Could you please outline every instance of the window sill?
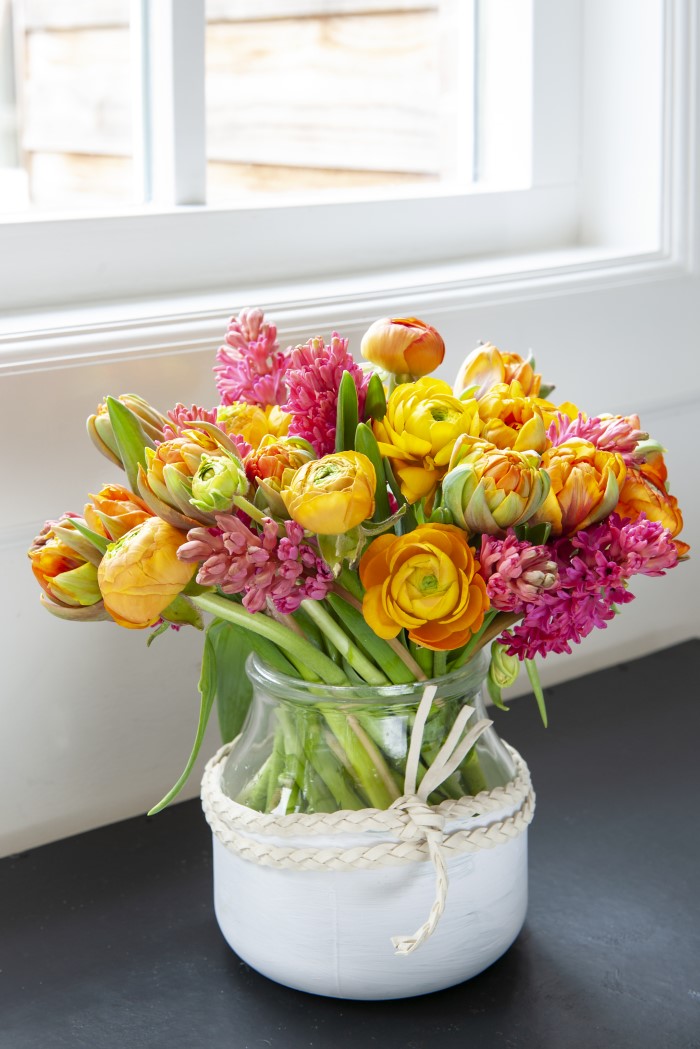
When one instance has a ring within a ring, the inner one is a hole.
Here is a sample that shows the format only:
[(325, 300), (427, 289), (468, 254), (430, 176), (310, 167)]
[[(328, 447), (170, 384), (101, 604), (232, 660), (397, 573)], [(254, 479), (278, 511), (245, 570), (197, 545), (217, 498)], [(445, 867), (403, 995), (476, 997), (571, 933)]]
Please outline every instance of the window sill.
[(104, 302), (68, 307), (6, 313), (0, 327), (0, 374), (50, 370), (84, 364), (185, 353), (201, 348), (208, 351), (222, 338), (229, 315), (246, 305), (259, 305), (275, 318), (284, 340), (307, 339), (310, 333), (367, 325), (379, 315), (423, 315), (429, 319), (431, 312), (453, 312), (473, 305), (531, 299), (683, 277), (689, 272), (687, 261), (670, 253), (640, 250), (636, 252), (590, 246), (566, 248), (523, 255), (496, 256), (427, 266), (288, 283), (273, 283), (212, 292)]

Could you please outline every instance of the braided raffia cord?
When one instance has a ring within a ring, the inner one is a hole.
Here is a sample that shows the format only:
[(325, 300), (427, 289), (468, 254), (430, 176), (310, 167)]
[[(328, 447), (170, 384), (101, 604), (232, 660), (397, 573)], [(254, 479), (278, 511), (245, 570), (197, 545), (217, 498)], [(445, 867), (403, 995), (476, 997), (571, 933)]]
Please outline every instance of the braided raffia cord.
[[(313, 871), (363, 869), (433, 860), (439, 880), (442, 854), (451, 855), (495, 847), (516, 838), (533, 819), (535, 800), (526, 763), (513, 748), (507, 747), (516, 767), (516, 776), (508, 785), (431, 807), (414, 795), (403, 795), (388, 809), (341, 810), (333, 813), (293, 814), (284, 815), (262, 814), (237, 803), (223, 794), (220, 785), (221, 767), (235, 742), (220, 749), (206, 767), (202, 782), (202, 804), (208, 823), (221, 843), (244, 858), (260, 865)], [(364, 834), (370, 832), (380, 834), (385, 840), (348, 847), (281, 845), (265, 838), (326, 836), (336, 834)], [(475, 827), (446, 830), (448, 825), (504, 809), (512, 810), (510, 815)]]

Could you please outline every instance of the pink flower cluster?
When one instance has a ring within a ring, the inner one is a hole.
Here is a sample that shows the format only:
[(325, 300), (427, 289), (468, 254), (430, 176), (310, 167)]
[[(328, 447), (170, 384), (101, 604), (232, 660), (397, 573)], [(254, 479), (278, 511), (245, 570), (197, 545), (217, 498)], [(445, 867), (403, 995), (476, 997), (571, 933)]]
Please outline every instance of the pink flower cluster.
[(228, 405), (240, 401), (261, 406), (282, 404), (286, 398), (285, 374), (289, 363), (287, 351), (279, 351), (276, 326), (265, 322), (263, 311), (259, 309), (244, 309), (230, 320), (225, 339), (227, 343), (217, 351), (216, 384), (223, 404)]
[(620, 454), (627, 464), (632, 462), (637, 444), (648, 437), (648, 434), (640, 430), (638, 417), (633, 415), (628, 417), (616, 416), (595, 417), (586, 419), (580, 412), (573, 421), (561, 413), (556, 413), (556, 420), (551, 423), (547, 435), (552, 444), (557, 446), (572, 438), (579, 438), (589, 442), (601, 450)]
[(320, 457), (335, 451), (335, 437), (338, 391), (344, 371), (348, 371), (354, 379), (358, 394), (360, 418), (363, 414), (365, 397), (369, 378), (354, 361), (348, 350), (348, 340), (333, 332), (328, 346), (322, 338), (311, 339), (305, 344), (296, 347), (291, 351), (286, 379), (289, 395), (283, 410), (291, 413), (293, 417), (289, 430), (290, 435), (302, 437), (311, 443)]
[(194, 404), (189, 408), (180, 403), (166, 413), (172, 424), (163, 426), (164, 437), (166, 441), (172, 440), (179, 436), (183, 429), (187, 429), (191, 422), (202, 421), (216, 424), (217, 414), (217, 408), (205, 409)]
[(188, 541), (179, 548), (178, 557), (187, 562), (202, 562), (196, 580), (202, 585), (219, 587), (224, 594), (243, 594), (243, 605), (250, 613), (264, 610), (269, 599), (278, 612), (287, 614), (296, 611), (304, 599), (322, 600), (333, 583), (333, 573), (308, 544), (303, 542), (303, 528), (294, 522), (284, 522), (285, 535), (280, 538), (277, 522), (265, 517), (259, 534), (251, 530), (238, 516), (216, 515), (216, 527), (197, 527), (188, 532)]
[(508, 654), (529, 659), (552, 652), (571, 652), (570, 642), (578, 643), (596, 627), (604, 628), (616, 613), (616, 607), (635, 599), (626, 587), (627, 579), (636, 574), (659, 576), (677, 563), (678, 555), (670, 533), (660, 523), (649, 521), (643, 513), (636, 521), (622, 520), (614, 512), (606, 521), (551, 544), (551, 553), (558, 567), (558, 584), (543, 592), (538, 603), (527, 606), (525, 618), (509, 633), (505, 633), (499, 640), (508, 647)]
[(499, 611), (512, 612), (524, 612), (527, 605), (541, 602), (543, 592), (556, 586), (558, 581), (557, 565), (551, 558), (550, 550), (544, 546), (534, 546), (518, 539), (511, 531), (503, 540), (484, 534), (479, 554), (480, 572), (486, 582), (491, 606)]

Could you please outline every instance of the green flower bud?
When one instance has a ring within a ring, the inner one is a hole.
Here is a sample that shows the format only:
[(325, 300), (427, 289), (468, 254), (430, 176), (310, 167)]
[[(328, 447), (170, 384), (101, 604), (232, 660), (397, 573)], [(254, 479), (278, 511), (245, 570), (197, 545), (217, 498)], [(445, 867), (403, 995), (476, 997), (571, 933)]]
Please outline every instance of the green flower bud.
[(203, 455), (196, 473), (192, 481), (192, 495), (190, 501), (193, 506), (206, 513), (224, 513), (231, 510), (235, 496), (245, 494), (249, 488), (244, 466), (240, 460), (231, 455), (215, 456)]

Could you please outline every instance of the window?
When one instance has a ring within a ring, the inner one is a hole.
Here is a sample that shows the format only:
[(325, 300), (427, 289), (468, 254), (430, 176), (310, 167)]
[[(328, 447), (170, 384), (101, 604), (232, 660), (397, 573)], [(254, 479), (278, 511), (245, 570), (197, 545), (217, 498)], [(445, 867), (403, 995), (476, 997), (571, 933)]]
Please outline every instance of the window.
[[(25, 187), (25, 212), (0, 221), (0, 293), (6, 308), (21, 308), (330, 278), (410, 267), (462, 264), (465, 259), (594, 246), (610, 253), (652, 254), (660, 250), (669, 136), (668, 102), (682, 38), (677, 25), (688, 5), (682, 0), (311, 0), (108, 0), (98, 6), (82, 0), (0, 0), (5, 54), (14, 54), (14, 82), (1, 81), (0, 178)], [(81, 200), (90, 203), (90, 215), (50, 217), (40, 209), (59, 206), (65, 212)], [(66, 120), (67, 100), (81, 103)]]

